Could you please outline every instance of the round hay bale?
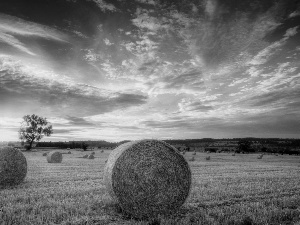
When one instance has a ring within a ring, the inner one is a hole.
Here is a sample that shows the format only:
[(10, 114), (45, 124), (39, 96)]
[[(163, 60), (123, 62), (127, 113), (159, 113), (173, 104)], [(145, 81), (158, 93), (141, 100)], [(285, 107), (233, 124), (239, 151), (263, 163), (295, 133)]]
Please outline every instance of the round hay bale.
[(194, 151), (192, 155), (196, 155), (196, 151), (195, 153)]
[(47, 153), (44, 153), (41, 155), (46, 156), (47, 156)]
[(69, 150), (67, 154), (71, 154), (71, 150), (70, 152)]
[(114, 149), (110, 155), (104, 169), (104, 182), (112, 198), (119, 203), (123, 211), (136, 218), (147, 218), (170, 212), (177, 209), (184, 203), (190, 192), (191, 180), (191, 172), (188, 164), (184, 158), (176, 148), (162, 141), (154, 140), (141, 140), (139, 141), (127, 142)]
[(95, 158), (94, 155), (90, 154), (92, 155), (90, 155), (86, 158), (90, 159), (94, 159)]
[(51, 151), (53, 152), (49, 152), (47, 156), (47, 162), (50, 163), (61, 163), (62, 161), (62, 154), (60, 152), (56, 151)]
[(91, 155), (95, 155), (95, 152), (92, 152)]
[(0, 185), (7, 185), (18, 184), (22, 182), (25, 178), (27, 173), (27, 162), (25, 157), (22, 152), (12, 147), (4, 147), (0, 148)]
[(235, 153), (233, 153), (232, 156), (235, 156)]
[(84, 158), (88, 158), (88, 155), (87, 154), (82, 157)]
[(193, 157), (188, 160), (190, 161), (195, 161), (195, 157)]
[(208, 156), (207, 155), (206, 160), (210, 160), (210, 156)]
[(260, 155), (256, 158), (261, 159), (263, 158), (263, 154), (261, 155)]
[(101, 153), (104, 153), (104, 150), (101, 150)]
[(105, 160), (105, 163), (107, 163), (107, 160)]

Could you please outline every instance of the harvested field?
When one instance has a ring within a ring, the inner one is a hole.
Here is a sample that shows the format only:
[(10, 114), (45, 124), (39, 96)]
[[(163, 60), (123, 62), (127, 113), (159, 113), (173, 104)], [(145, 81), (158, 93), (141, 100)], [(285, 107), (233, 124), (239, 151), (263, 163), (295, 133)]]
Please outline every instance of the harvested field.
[[(227, 153), (212, 154), (211, 160), (206, 160), (207, 153), (197, 153), (193, 162), (189, 162), (192, 172), (192, 186), (190, 195), (187, 201), (180, 210), (172, 215), (159, 217), (156, 221), (150, 221), (159, 224), (269, 224), (296, 224), (300, 219), (300, 156), (278, 155), (266, 155), (261, 159), (257, 159), (258, 154), (237, 154), (233, 157)], [(113, 203), (106, 191), (102, 178), (105, 162), (110, 151), (105, 151), (101, 156), (87, 162), (82, 156), (82, 152), (72, 151), (72, 154), (64, 155), (64, 160), (58, 164), (47, 163), (40, 152), (24, 153), (28, 164), (28, 172), (24, 182), (19, 185), (10, 187), (0, 187), (0, 220), (4, 220), (6, 224), (140, 224), (150, 224), (149, 221), (139, 220), (134, 220), (123, 214), (118, 206)], [(192, 157), (192, 152), (188, 152), (184, 155), (188, 159)]]

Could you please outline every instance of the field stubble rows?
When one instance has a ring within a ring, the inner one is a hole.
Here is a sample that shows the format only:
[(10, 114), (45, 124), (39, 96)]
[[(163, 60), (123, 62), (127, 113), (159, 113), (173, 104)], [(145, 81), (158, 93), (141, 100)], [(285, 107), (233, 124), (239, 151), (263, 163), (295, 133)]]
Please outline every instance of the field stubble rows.
[[(0, 191), (0, 223), (7, 224), (241, 224), (297, 224), (300, 220), (300, 156), (285, 156), (266, 155), (261, 159), (257, 159), (257, 154), (238, 154), (234, 156), (224, 153), (210, 154), (212, 160), (205, 160), (206, 153), (197, 153), (193, 162), (189, 162), (193, 176), (191, 193), (185, 205), (174, 214), (160, 217), (152, 221), (137, 221), (121, 213), (121, 209), (115, 204), (111, 200), (105, 189), (102, 177), (103, 170), (109, 151), (102, 153), (96, 151), (94, 160), (79, 158), (86, 153), (72, 150), (72, 154), (64, 154), (62, 164), (49, 164), (41, 152), (25, 153), (28, 164), (28, 172), (25, 182), (15, 187), (2, 187)], [(185, 158), (192, 157), (191, 153), (186, 153)]]

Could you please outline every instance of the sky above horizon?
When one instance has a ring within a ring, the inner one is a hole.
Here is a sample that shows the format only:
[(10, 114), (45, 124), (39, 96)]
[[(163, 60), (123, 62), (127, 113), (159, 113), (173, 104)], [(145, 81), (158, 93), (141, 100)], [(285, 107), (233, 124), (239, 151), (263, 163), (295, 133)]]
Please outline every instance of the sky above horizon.
[(147, 138), (170, 139), (250, 137), (277, 137), (300, 138), (300, 3), (296, 0), (242, 0), (189, 0), (185, 1), (173, 0), (20, 0), (2, 0), (0, 7), (0, 141), (17, 141), (20, 124), (24, 115), (35, 114), (47, 118), (54, 128), (53, 135), (42, 140), (68, 141), (73, 140), (105, 140), (110, 141), (131, 140)]

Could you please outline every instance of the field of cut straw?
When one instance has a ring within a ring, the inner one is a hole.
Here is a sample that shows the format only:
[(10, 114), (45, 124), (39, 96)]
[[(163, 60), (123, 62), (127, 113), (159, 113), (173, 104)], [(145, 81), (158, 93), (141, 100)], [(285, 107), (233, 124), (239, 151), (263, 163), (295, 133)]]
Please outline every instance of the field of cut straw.
[[(238, 154), (234, 155), (223, 153), (198, 153), (194, 155), (188, 152), (184, 155), (191, 166), (192, 174), (192, 189), (188, 200), (180, 210), (171, 215), (166, 215), (150, 221), (135, 220), (123, 214), (121, 209), (112, 202), (105, 189), (102, 178), (105, 161), (109, 155), (109, 151), (102, 152), (96, 151), (94, 160), (82, 158), (85, 153), (72, 150), (72, 154), (63, 154), (63, 163), (47, 163), (46, 157), (39, 152), (24, 153), (28, 163), (28, 172), (24, 183), (13, 187), (0, 187), (0, 224), (79, 224), (191, 224), (238, 224), (242, 225), (261, 224), (300, 224), (300, 157), (285, 155), (264, 155), (262, 159), (257, 159), (258, 154)], [(210, 154), (210, 160), (205, 159)], [(188, 160), (194, 156), (194, 161)]]

